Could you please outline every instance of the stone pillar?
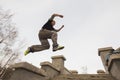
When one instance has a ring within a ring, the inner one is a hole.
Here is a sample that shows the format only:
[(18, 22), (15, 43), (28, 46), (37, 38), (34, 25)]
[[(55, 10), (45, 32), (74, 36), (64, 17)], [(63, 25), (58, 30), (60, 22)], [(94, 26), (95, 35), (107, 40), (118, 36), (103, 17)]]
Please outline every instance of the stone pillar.
[(107, 57), (108, 53), (111, 53), (114, 49), (111, 47), (107, 47), (105, 48), (99, 48), (98, 50), (98, 54), (101, 58), (102, 62), (107, 73), (108, 73), (108, 66), (105, 65), (106, 61), (106, 55)]
[[(99, 51), (99, 56), (101, 56), (102, 61), (105, 68), (108, 73), (117, 80), (120, 80), (120, 48), (119, 48), (115, 50), (110, 47), (106, 47), (108, 48), (100, 48)], [(107, 67), (105, 64), (105, 59), (107, 54), (110, 53), (111, 53), (112, 50), (112, 53), (109, 58), (108, 65)]]
[(64, 56), (62, 55), (57, 55), (59, 56), (54, 56), (50, 57), (52, 58), (52, 64), (58, 68), (59, 68), (61, 72), (61, 74), (64, 68), (64, 61), (66, 60)]
[(120, 53), (118, 54), (113, 54), (110, 56), (108, 69), (109, 73), (115, 78), (117, 79), (115, 80), (120, 80)]
[(52, 64), (50, 62), (46, 61), (47, 62), (42, 62), (40, 63), (41, 67), (41, 69), (43, 69), (45, 71), (47, 75), (47, 79), (51, 79), (56, 76), (60, 74), (60, 70)]

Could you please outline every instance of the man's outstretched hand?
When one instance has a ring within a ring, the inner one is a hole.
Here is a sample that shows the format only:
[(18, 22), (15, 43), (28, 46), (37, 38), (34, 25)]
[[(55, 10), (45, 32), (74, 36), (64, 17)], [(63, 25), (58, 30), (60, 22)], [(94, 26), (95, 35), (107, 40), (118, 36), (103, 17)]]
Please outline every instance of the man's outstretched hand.
[(63, 15), (59, 15), (59, 17), (63, 18)]
[(58, 29), (55, 31), (58, 32), (65, 26), (63, 25)]
[(62, 25), (61, 29), (65, 26), (63, 25)]

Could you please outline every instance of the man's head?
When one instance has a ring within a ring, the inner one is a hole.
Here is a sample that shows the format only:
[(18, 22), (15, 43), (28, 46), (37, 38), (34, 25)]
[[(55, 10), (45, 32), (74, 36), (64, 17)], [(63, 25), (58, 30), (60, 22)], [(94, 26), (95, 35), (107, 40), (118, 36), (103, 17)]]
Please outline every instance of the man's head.
[(54, 26), (56, 22), (53, 20), (51, 22), (52, 26)]

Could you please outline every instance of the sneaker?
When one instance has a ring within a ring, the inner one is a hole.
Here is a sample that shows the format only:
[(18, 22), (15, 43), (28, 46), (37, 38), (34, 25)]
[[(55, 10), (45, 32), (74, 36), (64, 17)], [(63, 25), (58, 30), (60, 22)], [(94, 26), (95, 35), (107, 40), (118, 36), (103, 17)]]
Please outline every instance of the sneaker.
[(28, 48), (24, 53), (25, 56), (30, 53), (30, 48)]
[(53, 52), (54, 51), (60, 50), (64, 48), (64, 46), (59, 46), (55, 48), (53, 48)]

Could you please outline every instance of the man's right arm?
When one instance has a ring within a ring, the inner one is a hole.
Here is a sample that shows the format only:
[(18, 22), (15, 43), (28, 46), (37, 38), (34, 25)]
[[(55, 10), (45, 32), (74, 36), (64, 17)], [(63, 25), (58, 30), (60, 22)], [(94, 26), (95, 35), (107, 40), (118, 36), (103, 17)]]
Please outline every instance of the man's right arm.
[(56, 32), (59, 32), (64, 26), (63, 24), (59, 29), (55, 29)]
[(53, 14), (50, 19), (51, 20), (52, 20), (56, 17), (64, 18), (63, 17), (63, 15), (57, 14)]

